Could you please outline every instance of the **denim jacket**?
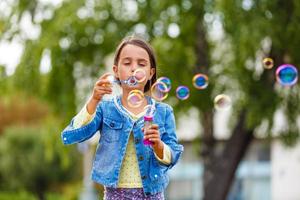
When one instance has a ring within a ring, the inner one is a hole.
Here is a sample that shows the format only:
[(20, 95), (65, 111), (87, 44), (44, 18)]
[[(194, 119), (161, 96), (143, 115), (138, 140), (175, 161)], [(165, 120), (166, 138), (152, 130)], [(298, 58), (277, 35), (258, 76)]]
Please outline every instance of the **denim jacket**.
[(108, 187), (117, 187), (121, 167), (131, 131), (133, 133), (138, 163), (145, 195), (153, 194), (164, 191), (167, 186), (169, 181), (166, 172), (176, 164), (183, 151), (183, 146), (178, 143), (175, 131), (175, 120), (172, 108), (167, 104), (154, 101), (151, 97), (147, 97), (148, 103), (155, 106), (156, 110), (153, 121), (158, 124), (161, 140), (170, 147), (171, 155), (171, 164), (167, 166), (161, 163), (157, 160), (151, 147), (143, 145), (143, 134), (142, 129), (144, 125), (143, 116), (137, 120), (133, 120), (126, 110), (122, 107), (120, 96), (109, 100), (102, 100), (97, 107), (94, 119), (85, 126), (75, 129), (73, 126), (73, 120), (63, 131), (61, 135), (64, 144), (72, 144), (85, 141), (90, 138), (99, 130), (101, 134), (95, 156), (92, 171), (92, 179), (96, 182)]

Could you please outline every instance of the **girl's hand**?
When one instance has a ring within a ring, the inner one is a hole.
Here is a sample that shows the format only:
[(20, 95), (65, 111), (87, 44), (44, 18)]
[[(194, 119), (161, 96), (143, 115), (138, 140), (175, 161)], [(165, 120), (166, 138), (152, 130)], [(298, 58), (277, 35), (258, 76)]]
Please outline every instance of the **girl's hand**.
[(93, 114), (95, 111), (98, 104), (102, 99), (105, 94), (110, 94), (112, 93), (111, 84), (107, 78), (112, 73), (105, 73), (105, 74), (101, 76), (95, 84), (94, 86), (92, 95), (89, 100), (87, 104), (87, 109), (88, 113)]
[(92, 99), (98, 102), (100, 102), (105, 94), (110, 94), (112, 93), (111, 84), (107, 78), (107, 77), (112, 74), (108, 73), (105, 73), (107, 74), (102, 75), (95, 84), (93, 90)]
[(161, 142), (159, 128), (157, 124), (152, 124), (149, 129), (148, 128), (145, 132), (143, 127), (142, 131), (144, 132), (144, 139), (148, 139), (153, 143), (152, 146), (156, 154), (159, 158), (163, 158), (163, 150), (164, 146), (162, 140)]

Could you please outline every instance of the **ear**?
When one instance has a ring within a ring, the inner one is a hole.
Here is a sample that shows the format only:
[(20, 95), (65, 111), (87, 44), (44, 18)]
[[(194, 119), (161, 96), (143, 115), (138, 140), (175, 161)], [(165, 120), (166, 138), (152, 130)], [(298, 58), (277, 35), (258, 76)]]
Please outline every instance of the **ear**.
[(151, 80), (156, 71), (155, 68), (151, 68), (150, 71), (150, 75), (149, 80)]
[(113, 71), (116, 78), (120, 78), (118, 76), (118, 66), (114, 65), (113, 66)]

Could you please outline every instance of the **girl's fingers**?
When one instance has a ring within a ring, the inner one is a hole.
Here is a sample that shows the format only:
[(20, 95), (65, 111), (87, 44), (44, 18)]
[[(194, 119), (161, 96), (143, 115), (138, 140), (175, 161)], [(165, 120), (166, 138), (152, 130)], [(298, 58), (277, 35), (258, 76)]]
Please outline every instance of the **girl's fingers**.
[(158, 130), (158, 128), (159, 128), (157, 124), (152, 124), (150, 127), (150, 129), (153, 129)]
[(101, 91), (112, 92), (112, 89), (110, 87), (100, 86), (96, 86), (95, 89), (100, 92)]
[(96, 95), (98, 96), (99, 95), (111, 94), (113, 92), (109, 91), (101, 90), (97, 91), (96, 89), (95, 94)]
[(111, 83), (107, 78), (107, 77), (112, 75), (112, 74), (108, 72), (108, 73), (103, 74), (98, 80), (95, 85), (101, 86), (106, 85), (110, 85)]
[[(158, 125), (154, 124), (152, 124), (148, 130), (154, 130), (158, 131)], [(140, 130), (142, 130), (143, 133), (144, 131), (144, 127)]]
[(160, 138), (149, 138), (149, 142), (150, 141), (154, 143), (158, 143), (160, 140)]
[(109, 72), (105, 73), (98, 79), (105, 79), (109, 76), (113, 74)]
[(94, 95), (93, 93), (94, 98), (99, 99), (97, 100), (101, 100), (104, 95), (107, 94), (111, 94), (112, 92), (112, 90), (111, 89), (99, 88), (95, 88), (94, 91)]
[(157, 124), (152, 124), (151, 127), (144, 132), (144, 128), (142, 128), (142, 130), (144, 133), (144, 139), (148, 139), (153, 142), (155, 143), (161, 140), (160, 138), (160, 134), (158, 130), (158, 128), (159, 128)]
[(150, 139), (151, 138), (156, 139), (154, 138), (160, 139), (160, 136), (158, 132), (156, 131), (147, 131), (144, 136), (145, 139)]
[(145, 135), (147, 135), (154, 134), (159, 135), (159, 134), (158, 130), (153, 129), (149, 129), (145, 131)]
[(154, 141), (158, 141), (162, 140), (158, 137), (144, 137), (144, 139), (148, 140), (147, 139), (152, 141), (156, 140)]
[(99, 86), (110, 85), (111, 84), (109, 80), (105, 79), (101, 79), (97, 81), (95, 85), (95, 86)]

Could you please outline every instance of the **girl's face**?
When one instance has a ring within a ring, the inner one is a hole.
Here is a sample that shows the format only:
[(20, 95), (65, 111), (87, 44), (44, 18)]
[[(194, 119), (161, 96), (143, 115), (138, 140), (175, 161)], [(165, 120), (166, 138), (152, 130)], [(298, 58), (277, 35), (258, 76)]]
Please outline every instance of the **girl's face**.
[(146, 77), (144, 81), (140, 83), (135, 86), (129, 86), (125, 84), (121, 84), (121, 86), (124, 90), (129, 91), (133, 89), (138, 89), (143, 91), (146, 84), (149, 79), (150, 81), (155, 72), (155, 68), (151, 68), (150, 63), (149, 56), (146, 50), (138, 46), (133, 45), (131, 44), (127, 44), (127, 45), (123, 47), (120, 54), (118, 64), (113, 66), (113, 70), (115, 74), (115, 76), (121, 80), (126, 80), (131, 76), (134, 74), (135, 70), (140, 69), (144, 70), (146, 75)]

